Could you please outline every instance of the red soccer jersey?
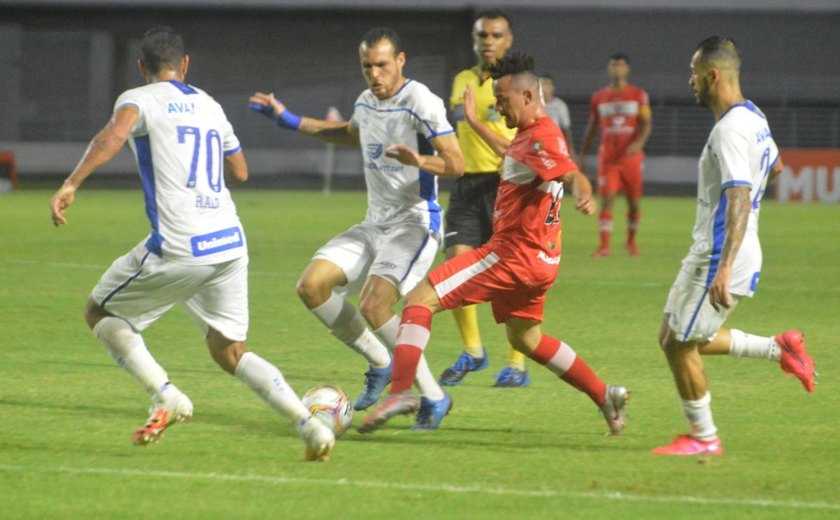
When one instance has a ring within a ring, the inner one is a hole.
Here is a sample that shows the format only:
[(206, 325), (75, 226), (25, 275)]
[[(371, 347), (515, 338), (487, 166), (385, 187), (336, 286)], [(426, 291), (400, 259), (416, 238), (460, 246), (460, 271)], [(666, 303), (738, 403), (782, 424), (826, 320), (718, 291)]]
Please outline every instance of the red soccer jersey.
[(600, 131), (600, 148), (599, 152), (602, 162), (606, 163), (615, 162), (624, 157), (627, 147), (639, 134), (641, 115), (645, 114), (649, 118), (650, 110), (648, 95), (643, 89), (631, 84), (627, 84), (619, 90), (615, 90), (611, 85), (599, 90), (593, 94), (590, 103), (590, 116), (598, 119)]
[(501, 173), (501, 179), (494, 210), (494, 232), (488, 244), (493, 251), (506, 260), (506, 264), (516, 271), (518, 277), (525, 283), (537, 285), (553, 282), (560, 259), (561, 243), (560, 233), (561, 225), (559, 213), (563, 192), (563, 183), (558, 180), (564, 174), (579, 169), (569, 156), (565, 139), (561, 131), (549, 117), (543, 117), (518, 131), (506, 153)]

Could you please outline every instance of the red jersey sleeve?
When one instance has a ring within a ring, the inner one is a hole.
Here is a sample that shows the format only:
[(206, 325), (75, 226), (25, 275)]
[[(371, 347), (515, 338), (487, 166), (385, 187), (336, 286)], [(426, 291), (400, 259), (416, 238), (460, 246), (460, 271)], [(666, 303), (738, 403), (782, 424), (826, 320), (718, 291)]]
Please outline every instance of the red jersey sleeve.
[(569, 156), (567, 144), (563, 134), (549, 118), (544, 118), (537, 127), (533, 129), (528, 148), (523, 155), (520, 160), (533, 170), (538, 177), (545, 181), (554, 180), (567, 173), (578, 170), (578, 166)]

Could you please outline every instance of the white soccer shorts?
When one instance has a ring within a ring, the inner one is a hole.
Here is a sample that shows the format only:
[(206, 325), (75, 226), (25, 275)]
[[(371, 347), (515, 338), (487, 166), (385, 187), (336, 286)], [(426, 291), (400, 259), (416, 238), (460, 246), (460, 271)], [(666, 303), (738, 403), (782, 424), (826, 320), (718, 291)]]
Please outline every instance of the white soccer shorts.
[(99, 280), (92, 292), (92, 299), (106, 311), (124, 319), (137, 331), (142, 331), (156, 321), (176, 303), (182, 304), (187, 313), (205, 336), (211, 327), (232, 341), (245, 341), (249, 323), (248, 298), (248, 256), (213, 265), (191, 265), (165, 261), (145, 248), (145, 239), (130, 252), (114, 261)]
[(675, 333), (677, 340), (683, 342), (697, 341), (702, 343), (712, 339), (721, 327), (729, 315), (741, 300), (742, 295), (730, 294), (733, 302), (729, 309), (721, 307), (717, 310), (710, 304), (706, 282), (709, 268), (684, 265), (680, 270), (674, 283), (669, 292), (664, 312), (669, 315), (669, 326)]
[(348, 284), (340, 291), (346, 295), (358, 293), (367, 278), (372, 275), (380, 276), (393, 283), (399, 290), (400, 294), (404, 296), (424, 278), (432, 265), (440, 245), (440, 236), (421, 224), (407, 223), (386, 227), (363, 222), (336, 236), (316, 252), (312, 259), (326, 260), (341, 268), (348, 280)]

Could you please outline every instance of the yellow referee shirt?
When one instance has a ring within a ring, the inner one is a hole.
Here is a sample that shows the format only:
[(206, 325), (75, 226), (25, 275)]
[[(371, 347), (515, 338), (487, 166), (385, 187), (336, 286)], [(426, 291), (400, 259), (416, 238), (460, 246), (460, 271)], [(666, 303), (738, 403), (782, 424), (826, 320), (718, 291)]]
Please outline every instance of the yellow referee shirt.
[(471, 85), (475, 94), (479, 120), (498, 134), (512, 141), (517, 129), (508, 129), (503, 118), (495, 109), (496, 100), (492, 88), (493, 80), (488, 78), (482, 84), (478, 66), (462, 71), (455, 76), (450, 99), (450, 107), (455, 121), (458, 140), (465, 159), (465, 174), (478, 173), (497, 172), (502, 160), (470, 127), (464, 118), (463, 105), (463, 95), (466, 89), (466, 85)]

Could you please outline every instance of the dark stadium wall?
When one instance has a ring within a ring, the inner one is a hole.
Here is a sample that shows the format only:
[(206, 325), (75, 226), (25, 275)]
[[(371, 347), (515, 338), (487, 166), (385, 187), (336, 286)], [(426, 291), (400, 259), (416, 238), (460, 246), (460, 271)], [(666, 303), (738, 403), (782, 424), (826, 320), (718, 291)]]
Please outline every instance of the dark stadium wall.
[[(135, 67), (138, 40), (146, 28), (165, 22), (184, 34), (192, 61), (189, 81), (209, 91), (223, 105), (247, 151), (256, 175), (280, 172), (311, 173), (323, 168), (323, 146), (288, 132), (278, 131), (247, 110), (247, 96), (255, 90), (272, 90), (298, 113), (320, 117), (333, 105), (346, 117), (363, 85), (358, 63), (357, 42), (362, 33), (374, 25), (389, 25), (401, 32), (408, 57), (407, 75), (425, 83), (446, 100), (453, 74), (474, 62), (469, 35), (474, 9), (418, 10), (256, 9), (165, 9), (4, 7), (0, 2), (0, 61), (5, 77), (0, 84), (0, 149), (19, 149), (21, 177), (71, 168), (87, 141), (108, 118), (113, 101), (120, 91), (141, 83)], [(835, 89), (840, 70), (836, 49), (840, 47), (840, 11), (821, 12), (574, 9), (514, 9), (509, 10), (514, 23), (515, 47), (535, 55), (540, 69), (552, 73), (558, 81), (558, 94), (570, 103), (579, 140), (586, 121), (586, 103), (590, 92), (606, 83), (605, 60), (618, 49), (632, 56), (632, 81), (648, 89), (654, 109), (654, 129), (649, 156), (694, 157), (712, 123), (705, 111), (694, 107), (687, 84), (689, 60), (695, 43), (715, 32), (732, 36), (744, 47), (744, 89), (753, 100), (797, 124), (784, 146), (836, 146), (840, 108)], [(339, 151), (336, 167), (337, 175), (357, 175), (359, 160), (355, 151)], [(815, 113), (815, 123), (796, 123), (801, 109)], [(111, 169), (131, 174), (131, 163), (123, 161)], [(814, 125), (821, 130), (812, 136), (801, 132)]]

